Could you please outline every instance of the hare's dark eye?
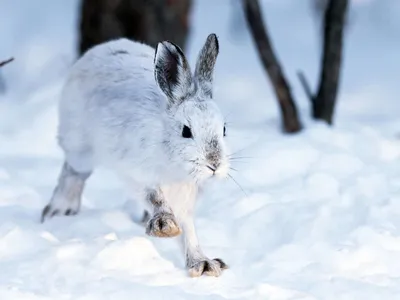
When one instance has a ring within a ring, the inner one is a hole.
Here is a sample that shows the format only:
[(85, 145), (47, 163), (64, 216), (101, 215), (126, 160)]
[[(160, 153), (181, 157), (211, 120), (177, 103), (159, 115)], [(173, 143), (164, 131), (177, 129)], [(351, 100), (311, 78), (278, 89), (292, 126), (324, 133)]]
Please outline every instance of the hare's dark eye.
[(194, 137), (192, 135), (191, 129), (188, 126), (184, 125), (182, 132), (182, 137), (186, 138), (190, 138)]
[(226, 127), (224, 125), (223, 132), (223, 136), (226, 136)]

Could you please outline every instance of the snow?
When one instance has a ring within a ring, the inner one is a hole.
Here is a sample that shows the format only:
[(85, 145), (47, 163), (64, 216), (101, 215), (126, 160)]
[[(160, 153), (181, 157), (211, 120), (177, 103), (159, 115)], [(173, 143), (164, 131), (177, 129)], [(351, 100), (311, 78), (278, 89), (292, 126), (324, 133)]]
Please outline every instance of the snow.
[(400, 12), (398, 4), (383, 1), (379, 11), (391, 11), (386, 24), (369, 19), (380, 1), (353, 1), (354, 18), (347, 34), (343, 80), (334, 128), (310, 120), (308, 104), (296, 77), (296, 69), (303, 69), (313, 84), (318, 72), (318, 32), (305, 1), (263, 1), (264, 12), (281, 61), (289, 78), (298, 104), (305, 130), (297, 135), (283, 135), (279, 129), (279, 112), (271, 88), (260, 65), (237, 2), (203, 0), (195, 3), (193, 18), (194, 26), (188, 47), (189, 59), (192, 64), (208, 32), (216, 32), (220, 39), (221, 52), (216, 69), (216, 97), (228, 119), (228, 141), (240, 159), (233, 163), (237, 171), (232, 174), (241, 187), (230, 181), (214, 183), (198, 204), (196, 219), (198, 234), (205, 252), (211, 257), (222, 257), (231, 267), (218, 278), (188, 278), (177, 241), (147, 237), (142, 227), (131, 221), (131, 209), (119, 182), (108, 170), (100, 170), (90, 179), (83, 200), (83, 208), (79, 216), (55, 218), (43, 224), (39, 223), (40, 211), (50, 198), (62, 161), (62, 155), (56, 144), (56, 101), (68, 67), (74, 61), (76, 13), (78, 1), (30, 1), (3, 0), (0, 6), (0, 57), (15, 56), (16, 60), (1, 71), (8, 90), (0, 99), (0, 300), (74, 299), (78, 300), (127, 299), (233, 299), (310, 300), (397, 299), (400, 292), (400, 144), (398, 137), (400, 126), (397, 82), (399, 41), (391, 33)]

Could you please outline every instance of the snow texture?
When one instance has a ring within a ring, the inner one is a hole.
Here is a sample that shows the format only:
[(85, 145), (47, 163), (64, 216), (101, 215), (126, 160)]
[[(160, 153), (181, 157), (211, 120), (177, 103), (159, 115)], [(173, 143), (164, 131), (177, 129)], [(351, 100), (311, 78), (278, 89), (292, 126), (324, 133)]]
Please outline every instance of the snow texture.
[(120, 183), (108, 170), (98, 170), (87, 184), (81, 214), (73, 217), (57, 217), (43, 224), (39, 222), (40, 212), (49, 199), (62, 163), (62, 155), (55, 138), (57, 121), (56, 104), (68, 68), (75, 58), (78, 1), (39, 1), (3, 0), (0, 6), (0, 58), (14, 56), (16, 60), (1, 71), (7, 91), (0, 96), (0, 300), (17, 300), (189, 299), (350, 300), (359, 299), (398, 299), (400, 294), (400, 144), (397, 134), (400, 130), (398, 91), (399, 47), (393, 28), (399, 25), (400, 5), (394, 1), (353, 1), (352, 17), (347, 35), (343, 78), (334, 128), (309, 120), (309, 106), (296, 77), (297, 68), (304, 70), (311, 82), (315, 82), (319, 64), (318, 28), (305, 0), (261, 1), (280, 59), (291, 82), (305, 128), (301, 134), (290, 136), (280, 133), (278, 107), (247, 30), (237, 1), (197, 0), (193, 12), (193, 27), (187, 53), (192, 66), (206, 36), (214, 31), (220, 39), (220, 55), (217, 61), (215, 79), (215, 95), (228, 119), (227, 139), (239, 158), (233, 165), (239, 171), (231, 173), (242, 188), (230, 180), (213, 183), (198, 204), (196, 221), (202, 246), (209, 257), (222, 257), (231, 267), (218, 278), (203, 277), (194, 279), (188, 277), (178, 243), (172, 239), (157, 239), (145, 235), (144, 229), (131, 221), (132, 210)]

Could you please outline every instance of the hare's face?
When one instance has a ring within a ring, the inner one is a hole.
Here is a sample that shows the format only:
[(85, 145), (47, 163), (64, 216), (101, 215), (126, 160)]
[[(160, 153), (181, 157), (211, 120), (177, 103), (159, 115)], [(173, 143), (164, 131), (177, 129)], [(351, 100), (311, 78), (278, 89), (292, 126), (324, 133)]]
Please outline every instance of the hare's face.
[(178, 170), (184, 170), (185, 174), (192, 177), (197, 181), (203, 180), (214, 176), (225, 177), (229, 169), (227, 151), (224, 139), (225, 131), (225, 126), (223, 118), (216, 104), (212, 99), (213, 75), (214, 68), (219, 49), (218, 41), (215, 34), (210, 34), (199, 54), (196, 65), (194, 74), (191, 73), (190, 67), (181, 49), (175, 44), (168, 42), (163, 42), (158, 44), (155, 55), (155, 79), (159, 87), (167, 98), (168, 103), (166, 127), (167, 139), (166, 143), (168, 153), (171, 159), (171, 164), (183, 166)]
[(211, 100), (204, 100), (200, 101), (196, 99), (184, 101), (179, 107), (170, 117), (171, 130), (169, 130), (169, 136), (170, 144), (169, 149), (172, 162), (179, 164), (187, 175), (197, 181), (202, 181), (211, 177), (218, 177), (222, 178), (227, 176), (229, 167), (228, 150), (225, 141), (225, 137), (226, 129), (223, 117), (215, 103)]

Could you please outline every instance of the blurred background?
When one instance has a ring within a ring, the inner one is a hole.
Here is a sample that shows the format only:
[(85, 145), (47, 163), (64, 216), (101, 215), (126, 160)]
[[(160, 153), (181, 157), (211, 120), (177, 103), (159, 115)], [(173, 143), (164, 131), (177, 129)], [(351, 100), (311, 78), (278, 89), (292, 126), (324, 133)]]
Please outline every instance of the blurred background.
[[(214, 32), (219, 36), (221, 50), (216, 69), (215, 82), (216, 96), (223, 106), (234, 115), (236, 123), (264, 122), (266, 130), (282, 130), (288, 132), (299, 132), (311, 119), (319, 119), (340, 126), (340, 119), (350, 115), (352, 121), (365, 120), (376, 122), (398, 111), (399, 107), (397, 83), (398, 79), (400, 41), (398, 37), (400, 26), (400, 2), (393, 0), (342, 0), (338, 1), (322, 0), (164, 0), (72, 0), (68, 1), (54, 0), (2, 0), (0, 4), (0, 62), (11, 58), (15, 60), (0, 68), (0, 101), (1, 133), (5, 134), (43, 125), (43, 137), (54, 138), (54, 132), (49, 124), (56, 121), (54, 113), (45, 111), (53, 108), (66, 73), (71, 64), (91, 46), (114, 38), (123, 37), (142, 41), (154, 46), (160, 40), (169, 39), (183, 48), (190, 62), (194, 63), (198, 52), (208, 34)], [(326, 74), (337, 74), (321, 81), (323, 66)], [(306, 85), (298, 78), (301, 73), (306, 80)], [(330, 109), (324, 102), (335, 103)]]

